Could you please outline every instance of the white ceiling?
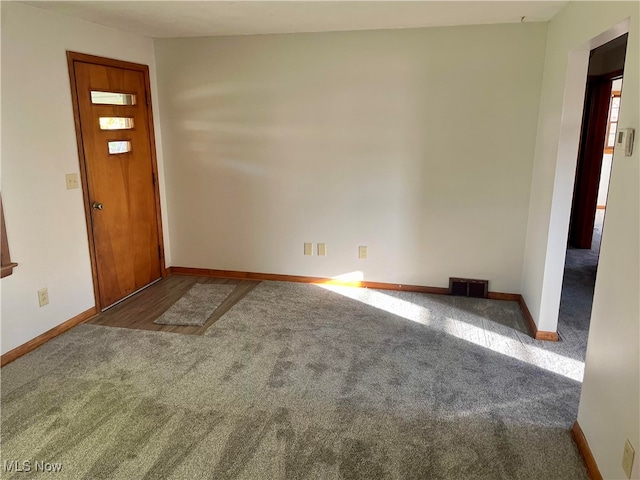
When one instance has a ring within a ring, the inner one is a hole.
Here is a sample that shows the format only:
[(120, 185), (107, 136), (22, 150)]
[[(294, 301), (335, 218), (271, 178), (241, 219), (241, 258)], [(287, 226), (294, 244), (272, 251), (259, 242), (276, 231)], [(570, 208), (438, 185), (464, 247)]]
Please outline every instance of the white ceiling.
[(560, 1), (326, 1), (179, 1), (27, 1), (22, 3), (54, 12), (79, 18), (98, 24), (155, 38), (232, 35), (362, 30), (504, 23), (520, 22), (523, 16), (525, 22), (550, 20), (567, 2)]

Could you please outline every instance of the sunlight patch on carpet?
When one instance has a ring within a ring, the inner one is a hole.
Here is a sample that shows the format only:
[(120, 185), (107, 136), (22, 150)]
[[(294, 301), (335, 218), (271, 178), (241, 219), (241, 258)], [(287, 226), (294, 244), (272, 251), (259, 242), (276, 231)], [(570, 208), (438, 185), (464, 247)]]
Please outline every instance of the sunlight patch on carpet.
[(579, 382), (583, 381), (584, 363), (534, 345), (523, 343), (519, 333), (514, 330), (515, 339), (468, 323), (461, 320), (449, 317), (437, 319), (433, 319), (430, 310), (424, 307), (383, 293), (372, 289), (323, 284), (317, 286), (352, 299), (412, 321), (437, 329), (457, 338), (474, 344)]

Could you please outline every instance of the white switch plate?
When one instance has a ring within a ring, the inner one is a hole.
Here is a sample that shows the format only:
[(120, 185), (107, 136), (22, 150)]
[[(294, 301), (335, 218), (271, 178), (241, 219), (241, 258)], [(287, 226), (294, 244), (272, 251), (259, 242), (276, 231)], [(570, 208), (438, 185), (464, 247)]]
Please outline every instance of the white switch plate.
[(42, 307), (48, 304), (49, 303), (48, 290), (47, 288), (45, 288), (38, 290), (38, 292), (39, 306)]
[(359, 246), (358, 249), (358, 258), (361, 259), (366, 259), (367, 257), (367, 246)]
[(313, 243), (304, 243), (304, 255), (308, 256), (313, 255)]
[(628, 438), (625, 443), (625, 444), (622, 462), (622, 467), (624, 471), (627, 476), (627, 478), (631, 479), (631, 477), (635, 452)]
[(327, 254), (326, 243), (318, 243), (317, 246), (317, 255), (320, 256), (326, 256)]
[(69, 189), (75, 189), (79, 188), (79, 184), (78, 177), (77, 173), (71, 173), (65, 175), (66, 179), (66, 188)]

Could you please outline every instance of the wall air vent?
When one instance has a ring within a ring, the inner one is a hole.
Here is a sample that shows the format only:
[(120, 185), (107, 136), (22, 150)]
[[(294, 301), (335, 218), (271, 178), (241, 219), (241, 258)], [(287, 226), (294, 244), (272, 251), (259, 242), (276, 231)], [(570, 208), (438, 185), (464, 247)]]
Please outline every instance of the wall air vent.
[(488, 280), (469, 279), (449, 277), (449, 295), (479, 298), (488, 298)]

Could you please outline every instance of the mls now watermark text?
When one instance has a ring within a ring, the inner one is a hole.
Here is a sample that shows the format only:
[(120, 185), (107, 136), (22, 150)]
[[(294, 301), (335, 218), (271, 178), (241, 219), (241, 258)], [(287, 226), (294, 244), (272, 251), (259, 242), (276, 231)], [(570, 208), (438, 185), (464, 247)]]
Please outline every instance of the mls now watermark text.
[(5, 460), (3, 463), (2, 468), (4, 472), (43, 472), (54, 473), (61, 472), (63, 467), (62, 463), (54, 463), (42, 461), (18, 460), (9, 461)]

